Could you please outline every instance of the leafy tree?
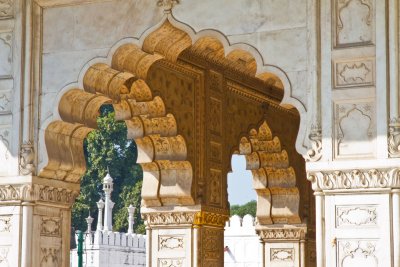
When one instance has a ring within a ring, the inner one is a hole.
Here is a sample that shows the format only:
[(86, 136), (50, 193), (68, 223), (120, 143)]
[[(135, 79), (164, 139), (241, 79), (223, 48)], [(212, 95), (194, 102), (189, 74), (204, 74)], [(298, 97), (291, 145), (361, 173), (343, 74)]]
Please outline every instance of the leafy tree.
[(253, 216), (254, 217), (256, 216), (256, 212), (257, 204), (256, 200), (253, 200), (243, 205), (232, 205), (230, 209), (230, 215), (233, 216), (233, 215), (237, 215), (243, 218), (245, 215), (249, 214)]
[(135, 229), (143, 234), (143, 222), (140, 216), (140, 212), (142, 173), (140, 166), (136, 164), (137, 154), (137, 150), (135, 142), (126, 138), (127, 134), (127, 129), (125, 123), (115, 121), (115, 114), (111, 105), (102, 107), (101, 112), (101, 116), (97, 119), (98, 129), (90, 133), (85, 141), (85, 156), (87, 164), (87, 170), (81, 181), (81, 192), (74, 205), (72, 211), (72, 225), (75, 229), (86, 230), (86, 223), (85, 219), (90, 211), (91, 216), (95, 218), (93, 225), (97, 225), (97, 215), (98, 211), (96, 203), (101, 197), (104, 199), (102, 187), (102, 181), (106, 174), (108, 169), (113, 179), (114, 185), (114, 189), (112, 193), (112, 198), (115, 203), (113, 215), (114, 231), (126, 231), (128, 226), (127, 217), (128, 219), (127, 207), (131, 204), (136, 207), (135, 216)]

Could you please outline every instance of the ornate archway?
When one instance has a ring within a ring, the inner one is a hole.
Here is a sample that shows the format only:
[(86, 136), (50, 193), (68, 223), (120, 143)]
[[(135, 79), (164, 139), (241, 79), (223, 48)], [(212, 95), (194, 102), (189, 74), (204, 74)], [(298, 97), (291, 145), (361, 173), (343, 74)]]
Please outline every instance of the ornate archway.
[[(264, 243), (270, 240), (287, 247), (293, 248), (293, 252), (305, 259), (304, 243), (307, 231), (306, 218), (311, 217), (307, 212), (299, 213), (310, 207), (311, 197), (305, 178), (304, 161), (296, 151), (296, 140), (300, 119), (299, 113), (292, 107), (279, 105), (284, 97), (284, 81), (278, 77), (282, 72), (257, 72), (257, 60), (247, 51), (239, 49), (226, 53), (224, 45), (216, 38), (208, 36), (199, 38), (194, 42), (188, 33), (176, 27), (170, 15), (158, 28), (144, 38), (141, 46), (130, 43), (117, 47), (110, 64), (97, 63), (89, 67), (84, 74), (82, 88), (74, 88), (64, 93), (59, 102), (60, 119), (49, 124), (45, 132), (45, 139), (48, 155), (48, 163), (39, 173), (39, 177), (77, 184), (85, 170), (85, 160), (83, 154), (83, 143), (88, 133), (97, 127), (96, 120), (103, 105), (112, 106), (117, 120), (125, 121), (128, 131), (128, 138), (134, 139), (138, 147), (138, 161), (142, 166), (144, 176), (142, 193), (143, 205), (142, 212), (147, 224), (149, 267), (164, 264), (175, 266), (223, 266), (223, 228), (229, 214), (226, 176), (230, 169), (230, 157), (234, 150), (247, 155), (248, 168), (253, 170), (255, 185), (259, 197), (257, 212), (260, 233)], [(292, 262), (299, 262), (300, 257), (296, 256)], [(277, 248), (269, 245), (264, 250)], [(168, 240), (180, 246), (169, 245)], [(273, 134), (280, 137), (272, 139)], [(258, 131), (253, 128), (259, 126)]]

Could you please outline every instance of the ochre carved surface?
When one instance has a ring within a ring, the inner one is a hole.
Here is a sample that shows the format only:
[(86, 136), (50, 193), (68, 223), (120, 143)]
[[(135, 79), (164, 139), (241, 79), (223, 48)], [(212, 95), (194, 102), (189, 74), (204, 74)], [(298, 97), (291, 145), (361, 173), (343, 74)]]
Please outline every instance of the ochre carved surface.
[[(256, 191), (258, 196), (257, 215), (258, 223), (262, 225), (288, 223), (301, 223), (299, 212), (299, 204), (300, 198), (299, 191), (296, 186), (296, 174), (293, 168), (289, 164), (288, 153), (284, 150), (282, 150), (280, 142), (278, 138), (274, 138), (268, 124), (264, 121), (258, 129), (252, 129), (247, 137), (242, 137), (239, 148), (240, 154), (246, 155), (247, 169), (252, 171), (253, 177), (253, 186)], [(285, 211), (277, 207), (286, 207)]]

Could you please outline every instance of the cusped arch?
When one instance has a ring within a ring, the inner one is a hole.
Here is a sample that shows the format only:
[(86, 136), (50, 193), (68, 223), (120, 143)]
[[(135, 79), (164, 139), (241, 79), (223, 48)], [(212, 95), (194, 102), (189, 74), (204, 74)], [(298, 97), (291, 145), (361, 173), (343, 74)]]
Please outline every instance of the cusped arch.
[(257, 206), (256, 217), (260, 225), (285, 224), (301, 224), (301, 219), (299, 215), (300, 197), (299, 189), (296, 186), (296, 173), (294, 169), (290, 164), (288, 154), (286, 150), (282, 149), (280, 140), (278, 136), (274, 136), (266, 121), (264, 121), (257, 130), (252, 128), (246, 137), (241, 138), (239, 146), (239, 154), (245, 156), (246, 162), (246, 169), (252, 171), (253, 181), (253, 187), (257, 194)]
[(152, 66), (161, 61), (175, 63), (183, 57), (188, 60), (193, 57), (212, 62), (233, 75), (242, 75), (268, 84), (266, 95), (278, 103), (284, 99), (290, 84), (284, 73), (273, 66), (264, 65), (260, 66), (260, 55), (253, 56), (251, 48), (238, 45), (236, 50), (225, 41), (221, 41), (221, 33), (215, 32), (209, 36), (204, 35), (205, 31), (193, 39), (193, 32), (184, 31), (171, 16), (170, 16), (157, 28), (137, 42), (126, 42), (113, 50), (109, 59), (86, 67), (80, 83), (82, 87), (72, 88), (62, 94), (58, 107), (59, 119), (50, 123), (45, 130), (45, 142), (48, 153), (48, 163), (40, 172), (38, 176), (78, 183), (85, 170), (85, 163), (83, 153), (83, 142), (87, 135), (97, 127), (96, 120), (100, 113), (100, 108), (105, 105), (111, 105), (115, 112), (116, 119), (125, 122), (128, 130), (128, 138), (134, 139), (138, 147), (138, 162), (143, 168), (144, 178), (142, 196), (145, 206), (178, 205), (187, 205), (196, 203), (192, 194), (193, 167), (191, 162), (187, 160), (187, 148), (185, 140), (177, 131), (176, 121), (173, 114), (167, 114), (163, 99), (154, 95), (145, 81)]
[(59, 112), (61, 120), (54, 121), (46, 128), (45, 139), (49, 160), (47, 166), (41, 170), (38, 176), (72, 182), (79, 182), (86, 169), (83, 147), (84, 140), (90, 132), (97, 128), (97, 119), (100, 115), (100, 109), (105, 106), (112, 106), (116, 120), (125, 122), (127, 129), (127, 138), (135, 140), (138, 150), (138, 157), (137, 161), (142, 167), (144, 175), (143, 186), (148, 190), (143, 190), (142, 198), (145, 205), (158, 206), (169, 204), (178, 205), (187, 205), (194, 204), (191, 194), (192, 167), (190, 162), (186, 161), (187, 153), (186, 143), (183, 137), (177, 133), (176, 120), (172, 114), (167, 114), (163, 100), (157, 96), (153, 97), (152, 92), (144, 80), (138, 78), (131, 73), (118, 71), (105, 64), (98, 63), (94, 65), (87, 70), (83, 80), (83, 89), (72, 89), (66, 92), (62, 97), (59, 104)]

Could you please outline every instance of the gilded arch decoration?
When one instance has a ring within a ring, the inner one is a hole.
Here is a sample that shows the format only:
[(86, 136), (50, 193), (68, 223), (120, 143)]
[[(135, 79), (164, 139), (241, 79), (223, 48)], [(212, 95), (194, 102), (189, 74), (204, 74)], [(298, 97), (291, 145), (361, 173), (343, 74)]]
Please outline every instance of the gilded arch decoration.
[[(297, 127), (301, 126), (299, 113), (289, 106), (279, 106), (285, 96), (285, 88), (290, 84), (273, 72), (258, 72), (259, 60), (243, 48), (229, 51), (223, 43), (213, 36), (200, 36), (195, 42), (188, 33), (177, 27), (169, 15), (166, 20), (137, 44), (127, 43), (118, 46), (113, 52), (109, 62), (92, 64), (86, 68), (82, 78), (81, 87), (71, 88), (61, 96), (58, 108), (60, 119), (49, 124), (45, 132), (45, 141), (48, 153), (48, 164), (38, 173), (41, 177), (77, 183), (85, 171), (85, 161), (83, 155), (83, 143), (86, 136), (97, 127), (96, 122), (101, 106), (112, 105), (117, 120), (124, 121), (128, 130), (128, 138), (134, 139), (138, 148), (138, 163), (142, 165), (144, 176), (142, 195), (143, 205), (142, 213), (151, 229), (156, 230), (173, 225), (186, 225), (200, 229), (198, 233), (199, 242), (207, 241), (206, 236), (210, 233), (218, 239), (223, 233), (223, 228), (229, 212), (226, 176), (230, 169), (231, 148), (236, 147), (241, 136), (249, 136), (241, 139), (239, 152), (247, 155), (248, 165), (252, 170), (260, 202), (258, 213), (260, 225), (274, 225), (278, 227), (289, 224), (302, 224), (304, 217), (299, 211), (310, 201), (308, 186), (298, 181), (305, 176), (304, 161), (296, 150)], [(204, 256), (203, 266), (219, 266), (222, 260), (222, 244), (217, 240), (200, 253)], [(258, 125), (261, 120), (266, 122), (257, 130), (248, 130)], [(272, 138), (272, 132), (282, 137), (280, 142)], [(277, 207), (290, 203), (290, 207)]]

